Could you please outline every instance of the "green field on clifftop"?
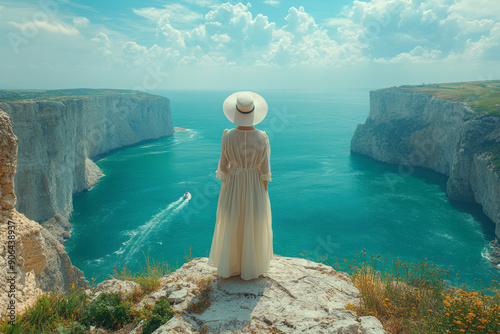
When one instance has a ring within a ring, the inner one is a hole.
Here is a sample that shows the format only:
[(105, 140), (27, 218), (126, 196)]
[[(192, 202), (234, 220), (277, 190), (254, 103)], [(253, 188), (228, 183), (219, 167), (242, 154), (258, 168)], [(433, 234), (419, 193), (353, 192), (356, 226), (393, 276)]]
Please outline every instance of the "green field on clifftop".
[(500, 115), (500, 80), (489, 80), (487, 81), (465, 82), (436, 84), (410, 85), (405, 85), (397, 87), (387, 88), (385, 89), (400, 90), (409, 90), (422, 93), (434, 95), (439, 98), (468, 103), (473, 110), (480, 114), (489, 114)]
[(0, 90), (0, 102), (14, 101), (30, 99), (39, 101), (42, 100), (55, 101), (71, 99), (79, 99), (94, 96), (105, 96), (122, 95), (143, 98), (150, 98), (154, 96), (149, 94), (134, 90), (106, 89), (61, 89), (59, 90)]

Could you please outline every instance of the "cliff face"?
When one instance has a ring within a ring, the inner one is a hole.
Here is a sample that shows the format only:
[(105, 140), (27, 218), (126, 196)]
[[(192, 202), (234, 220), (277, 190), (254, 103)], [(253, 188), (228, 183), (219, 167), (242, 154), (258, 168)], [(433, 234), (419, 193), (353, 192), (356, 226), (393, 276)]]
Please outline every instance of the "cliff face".
[(18, 170), (15, 181), (15, 189), (18, 199), (17, 209), (31, 219), (41, 222), (48, 220), (57, 214), (69, 219), (72, 211), (72, 196), (95, 185), (102, 173), (91, 159), (109, 152), (114, 149), (146, 140), (172, 135), (173, 129), (170, 114), (170, 104), (167, 98), (151, 95), (145, 95), (138, 97), (117, 94), (105, 96), (95, 96), (55, 101), (40, 101), (26, 100), (10, 102), (0, 102), (0, 107), (13, 119), (14, 131), (19, 140)]
[[(120, 147), (173, 134), (170, 112), (169, 100), (162, 97), (132, 92), (121, 94), (110, 91), (103, 95), (68, 98), (58, 101), (43, 101), (25, 100), (10, 102), (0, 102), (0, 117), (1, 175), (0, 180), (1, 228), (2, 246), (7, 244), (9, 220), (16, 224), (17, 239), (15, 252), (17, 257), (15, 269), (20, 273), (17, 278), (17, 303), (20, 308), (34, 300), (43, 290), (63, 292), (69, 289), (73, 284), (77, 287), (87, 287), (88, 283), (79, 269), (73, 266), (62, 244), (70, 236), (71, 228), (67, 218), (72, 214), (72, 195), (90, 188), (98, 182), (102, 172), (91, 159)], [(6, 283), (7, 273), (8, 248), (0, 246), (1, 264), (0, 278)], [(0, 297), (0, 306), (8, 304), (7, 292)], [(16, 194), (18, 199), (17, 208), (22, 214), (16, 211)], [(43, 222), (42, 226), (33, 220)]]
[(351, 151), (362, 154), (387, 163), (398, 164), (400, 173), (409, 175), (414, 167), (425, 167), (448, 176), (447, 194), (450, 199), (467, 202), (475, 202), (481, 205), (487, 216), (497, 224), (496, 235), (500, 238), (500, 182), (498, 169), (495, 169), (495, 150), (500, 144), (500, 117), (492, 114), (480, 114), (471, 109), (467, 103), (442, 99), (432, 95), (402, 89), (385, 89), (370, 92), (370, 112), (365, 124), (359, 124), (351, 141)]
[(0, 289), (0, 321), (4, 319), (6, 311), (9, 320), (13, 320), (16, 314), (33, 303), (42, 292), (36, 281), (36, 277), (45, 269), (47, 263), (44, 251), (45, 247), (44, 239), (41, 234), (42, 227), (37, 223), (27, 218), (15, 210), (16, 198), (14, 191), (14, 176), (16, 172), (17, 148), (17, 139), (12, 130), (12, 122), (7, 114), (0, 110), (0, 203), (1, 207), (0, 216), (0, 279), (2, 283)]

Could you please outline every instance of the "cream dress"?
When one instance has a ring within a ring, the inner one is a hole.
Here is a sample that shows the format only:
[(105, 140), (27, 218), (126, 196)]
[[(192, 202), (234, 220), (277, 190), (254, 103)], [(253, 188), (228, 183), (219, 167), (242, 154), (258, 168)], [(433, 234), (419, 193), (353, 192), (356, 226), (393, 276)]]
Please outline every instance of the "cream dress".
[(217, 268), (218, 276), (225, 277), (239, 275), (245, 280), (256, 278), (269, 271), (270, 261), (273, 255), (272, 232), (272, 221), (270, 203), (268, 193), (264, 187), (264, 180), (271, 181), (270, 158), (270, 148), (269, 139), (265, 131), (257, 130), (240, 130), (235, 128), (223, 131), (221, 155), (216, 173), (216, 177), (222, 180), (219, 196), (215, 227), (208, 264)]

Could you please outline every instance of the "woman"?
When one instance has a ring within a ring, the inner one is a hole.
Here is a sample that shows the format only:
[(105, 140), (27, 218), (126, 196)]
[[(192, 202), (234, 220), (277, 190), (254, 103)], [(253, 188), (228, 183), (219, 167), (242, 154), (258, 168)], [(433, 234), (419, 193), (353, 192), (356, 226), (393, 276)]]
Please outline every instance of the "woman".
[(265, 131), (257, 130), (254, 126), (263, 120), (267, 114), (268, 108), (266, 101), (258, 94), (251, 92), (238, 92), (231, 95), (225, 100), (223, 107), (224, 115), (238, 127), (229, 130), (225, 129), (223, 133), (221, 155), (216, 173), (216, 177), (222, 180), (219, 196), (215, 227), (208, 264), (217, 268), (218, 275), (224, 278), (239, 275), (245, 280), (256, 278), (269, 271), (270, 261), (273, 255), (271, 210), (267, 187), (271, 180), (269, 139)]

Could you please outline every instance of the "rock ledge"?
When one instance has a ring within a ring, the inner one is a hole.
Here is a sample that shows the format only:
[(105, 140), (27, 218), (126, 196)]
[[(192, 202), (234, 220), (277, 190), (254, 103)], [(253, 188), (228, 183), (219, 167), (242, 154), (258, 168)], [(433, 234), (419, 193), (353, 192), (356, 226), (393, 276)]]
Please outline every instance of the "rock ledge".
[[(140, 309), (146, 303), (153, 305), (160, 297), (167, 296), (172, 304), (172, 308), (177, 315), (153, 333), (198, 333), (202, 331), (208, 333), (325, 333), (348, 334), (377, 334), (386, 333), (378, 319), (371, 317), (357, 317), (355, 312), (346, 309), (347, 304), (360, 304), (360, 292), (352, 284), (349, 276), (326, 265), (300, 258), (293, 258), (274, 255), (269, 273), (256, 279), (246, 281), (237, 276), (226, 279), (217, 277), (216, 268), (207, 265), (208, 258), (196, 258), (185, 264), (179, 269), (162, 278), (162, 288), (148, 295), (134, 307)], [(210, 305), (200, 314), (190, 313), (186, 310), (188, 305), (197, 298), (199, 282), (204, 280), (210, 283)]]

